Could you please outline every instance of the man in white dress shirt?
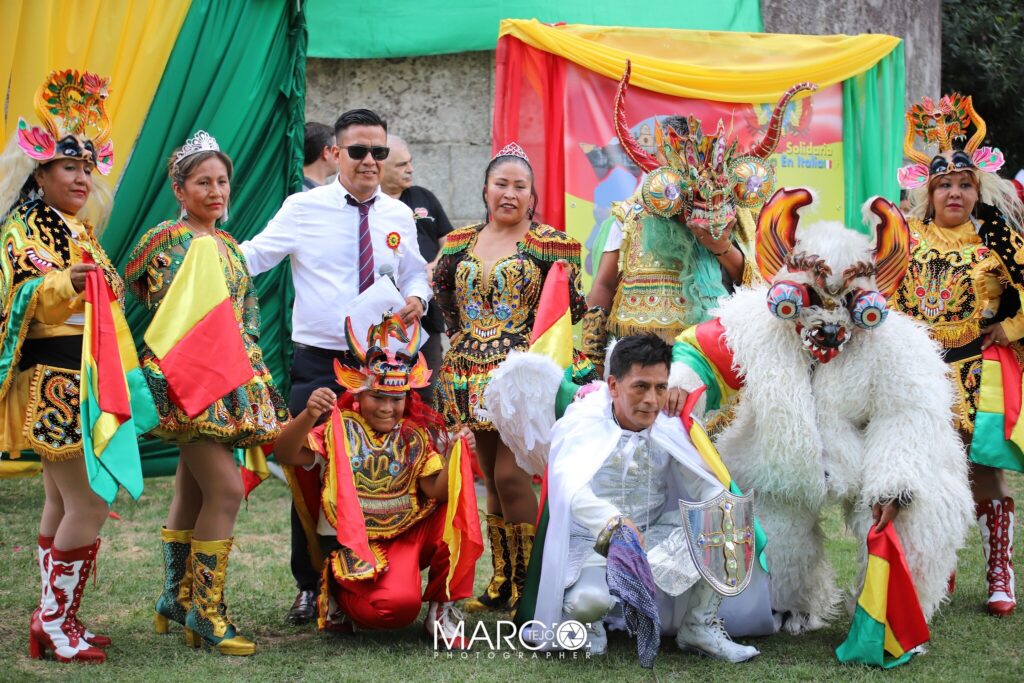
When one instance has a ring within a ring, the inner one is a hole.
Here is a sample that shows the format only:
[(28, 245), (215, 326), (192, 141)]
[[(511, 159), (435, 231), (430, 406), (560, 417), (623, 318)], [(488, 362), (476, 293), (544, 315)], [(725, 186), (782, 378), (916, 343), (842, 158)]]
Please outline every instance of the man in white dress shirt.
[[(252, 275), (263, 273), (289, 257), (295, 292), (292, 320), (294, 351), (291, 373), (292, 389), (288, 405), (293, 415), (301, 412), (314, 389), (327, 386), (340, 395), (344, 390), (335, 382), (333, 360), (355, 367), (359, 364), (348, 350), (343, 325), (350, 303), (377, 278), (389, 272), (407, 303), (398, 313), (406, 323), (420, 319), (432, 294), (425, 272), (425, 262), (420, 254), (412, 211), (404, 203), (380, 192), (381, 163), (388, 155), (386, 121), (368, 109), (357, 109), (343, 113), (336, 123), (338, 180), (289, 197), (264, 230), (241, 246)], [(292, 565), (299, 591), (287, 618), (294, 623), (308, 622), (314, 617), (317, 570), (302, 558), (306, 550), (302, 524), (306, 523), (293, 508)], [(319, 551), (309, 548), (309, 555), (316, 557)]]

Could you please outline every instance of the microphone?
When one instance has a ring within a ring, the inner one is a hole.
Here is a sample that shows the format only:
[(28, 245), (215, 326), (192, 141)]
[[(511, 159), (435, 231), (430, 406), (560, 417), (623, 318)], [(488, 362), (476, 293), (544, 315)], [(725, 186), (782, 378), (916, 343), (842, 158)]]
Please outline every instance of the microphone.
[(378, 270), (378, 275), (381, 277), (386, 277), (390, 279), (397, 289), (398, 285), (396, 279), (394, 266), (388, 263), (385, 263), (380, 266)]

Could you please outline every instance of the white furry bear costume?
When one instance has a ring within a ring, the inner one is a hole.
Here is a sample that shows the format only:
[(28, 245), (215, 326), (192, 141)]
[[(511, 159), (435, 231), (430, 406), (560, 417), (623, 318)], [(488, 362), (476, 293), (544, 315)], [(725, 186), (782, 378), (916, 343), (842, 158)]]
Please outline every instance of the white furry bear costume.
[(732, 395), (735, 414), (715, 442), (738, 485), (755, 493), (755, 509), (767, 533), (772, 605), (787, 632), (798, 633), (823, 626), (833, 613), (839, 598), (832, 569), (824, 556), (821, 521), (826, 504), (841, 503), (851, 532), (861, 540), (861, 578), (866, 564), (865, 540), (872, 523), (872, 504), (896, 501), (901, 507), (895, 522), (926, 620), (930, 618), (945, 597), (948, 579), (974, 515), (966, 459), (952, 422), (952, 388), (938, 348), (922, 325), (885, 307), (885, 296), (892, 293), (906, 271), (910, 238), (904, 218), (891, 203), (878, 197), (865, 204), (865, 217), (875, 224), (876, 242), (837, 223), (817, 223), (797, 234), (798, 210), (813, 201), (808, 190), (779, 189), (758, 217), (757, 264), (769, 286), (741, 290), (720, 305), (713, 320), (683, 332), (675, 345), (670, 385), (692, 392), (706, 386), (708, 393), (697, 402), (698, 409), (723, 407)]

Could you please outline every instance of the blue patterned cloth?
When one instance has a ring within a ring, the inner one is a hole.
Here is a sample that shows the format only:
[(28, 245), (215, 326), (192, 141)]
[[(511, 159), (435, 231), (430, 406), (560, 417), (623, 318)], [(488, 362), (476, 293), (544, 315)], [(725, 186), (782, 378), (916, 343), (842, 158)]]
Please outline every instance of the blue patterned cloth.
[(660, 644), (661, 626), (655, 591), (655, 582), (644, 550), (635, 531), (626, 525), (622, 525), (612, 533), (607, 559), (607, 581), (610, 593), (621, 601), (628, 634), (637, 638), (637, 652), (641, 667), (652, 669)]

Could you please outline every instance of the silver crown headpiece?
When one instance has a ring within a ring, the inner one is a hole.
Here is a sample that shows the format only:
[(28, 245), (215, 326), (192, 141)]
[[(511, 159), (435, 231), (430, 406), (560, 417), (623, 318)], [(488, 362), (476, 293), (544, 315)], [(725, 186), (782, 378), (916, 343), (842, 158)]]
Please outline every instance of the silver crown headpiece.
[(510, 142), (495, 154), (492, 160), (505, 156), (511, 156), (518, 157), (529, 163), (529, 159), (526, 153), (518, 143), (514, 142)]
[(204, 130), (198, 130), (194, 136), (186, 140), (175, 156), (175, 166), (179, 164), (183, 159), (195, 154), (206, 151), (221, 151), (216, 139)]

